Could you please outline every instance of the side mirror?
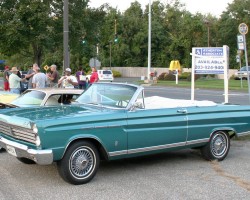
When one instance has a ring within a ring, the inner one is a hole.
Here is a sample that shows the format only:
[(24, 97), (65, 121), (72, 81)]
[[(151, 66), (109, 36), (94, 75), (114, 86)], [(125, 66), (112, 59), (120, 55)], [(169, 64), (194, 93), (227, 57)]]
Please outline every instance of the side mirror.
[(136, 102), (132, 105), (131, 110), (132, 111), (133, 111), (137, 109), (144, 109), (144, 107), (142, 102)]

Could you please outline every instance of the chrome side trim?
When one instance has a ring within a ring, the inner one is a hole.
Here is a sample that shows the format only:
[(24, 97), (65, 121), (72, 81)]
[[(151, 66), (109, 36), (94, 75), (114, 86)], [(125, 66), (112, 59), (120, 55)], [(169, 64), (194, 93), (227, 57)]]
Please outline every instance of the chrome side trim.
[(121, 127), (121, 125), (109, 125), (105, 126), (97, 126), (83, 127), (79, 128), (82, 130), (98, 129), (101, 128), (112, 128)]
[(169, 144), (162, 145), (149, 147), (141, 148), (126, 150), (111, 152), (109, 152), (109, 156), (111, 157), (125, 155), (130, 154), (141, 153), (151, 151), (161, 150), (173, 148), (178, 147), (183, 147), (189, 145), (197, 144), (201, 143), (205, 143), (209, 141), (209, 138), (205, 138), (203, 139), (194, 140), (190, 141), (177, 143)]
[(109, 155), (111, 157), (116, 156), (127, 155), (128, 153), (128, 151), (127, 150), (124, 150), (120, 151), (110, 152)]
[(240, 137), (250, 135), (250, 131), (245, 132), (237, 133), (237, 136)]
[(159, 150), (172, 148), (176, 147), (185, 146), (186, 144), (186, 142), (181, 142), (179, 143), (169, 144), (156, 146), (141, 148), (128, 150), (128, 154), (140, 153), (145, 152)]
[(188, 140), (186, 144), (189, 145), (191, 145), (196, 144), (209, 142), (209, 139), (211, 138), (203, 138), (205, 139), (201, 139), (189, 141)]

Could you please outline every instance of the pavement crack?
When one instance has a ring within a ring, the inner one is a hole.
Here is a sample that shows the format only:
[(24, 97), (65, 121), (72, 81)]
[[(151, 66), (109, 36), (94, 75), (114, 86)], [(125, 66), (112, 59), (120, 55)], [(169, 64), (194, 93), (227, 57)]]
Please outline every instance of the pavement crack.
[(245, 180), (244, 180), (240, 177), (235, 176), (228, 173), (223, 170), (219, 164), (218, 161), (212, 161), (211, 164), (216, 173), (221, 176), (231, 180), (236, 184), (246, 190), (250, 192), (250, 182), (249, 182)]

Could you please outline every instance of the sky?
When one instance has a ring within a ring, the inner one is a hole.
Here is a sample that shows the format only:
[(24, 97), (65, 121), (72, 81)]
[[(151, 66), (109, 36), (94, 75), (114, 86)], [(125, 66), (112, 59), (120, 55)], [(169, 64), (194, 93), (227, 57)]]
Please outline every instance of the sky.
[[(199, 12), (205, 15), (206, 14), (210, 13), (216, 16), (220, 16), (221, 13), (226, 10), (228, 3), (231, 3), (235, 0), (180, 0), (180, 2), (184, 3), (186, 6), (186, 10), (187, 10), (194, 14), (197, 12)], [(90, 0), (89, 6), (92, 7), (98, 7), (105, 3), (109, 3), (112, 7), (116, 8), (116, 7), (121, 11), (123, 11), (130, 7), (130, 4), (136, 0)], [(143, 10), (145, 7), (149, 2), (149, 0), (137, 0), (142, 6)], [(165, 3), (170, 2), (170, 0), (159, 0), (163, 3)], [(151, 4), (153, 1), (155, 0), (151, 0)]]

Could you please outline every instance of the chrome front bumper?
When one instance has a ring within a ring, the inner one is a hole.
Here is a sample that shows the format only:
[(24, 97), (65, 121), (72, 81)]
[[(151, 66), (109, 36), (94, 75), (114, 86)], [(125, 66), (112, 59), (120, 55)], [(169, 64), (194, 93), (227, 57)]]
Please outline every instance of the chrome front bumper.
[(52, 150), (41, 150), (29, 149), (28, 146), (11, 141), (6, 139), (1, 136), (0, 137), (0, 147), (4, 148), (9, 153), (14, 156), (21, 158), (26, 158), (35, 161), (37, 164), (42, 165), (47, 165), (52, 164), (53, 160), (53, 154)]

